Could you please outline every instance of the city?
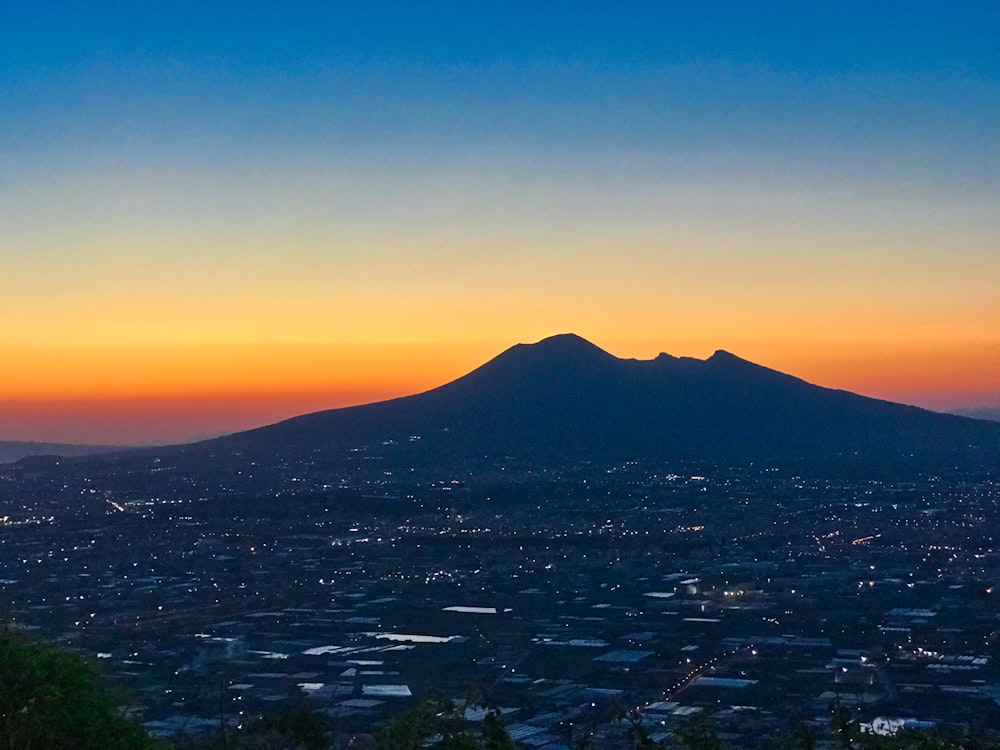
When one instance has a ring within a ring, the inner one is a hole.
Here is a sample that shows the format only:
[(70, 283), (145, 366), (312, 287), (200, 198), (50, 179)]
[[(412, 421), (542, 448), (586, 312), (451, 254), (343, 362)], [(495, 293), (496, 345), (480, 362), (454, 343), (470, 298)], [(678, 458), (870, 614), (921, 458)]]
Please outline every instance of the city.
[(988, 475), (932, 476), (895, 482), (807, 479), (772, 468), (623, 464), (601, 468), (584, 464), (537, 476), (505, 464), (473, 477), (458, 473), (400, 481), (375, 469), (330, 483), (327, 471), (299, 464), (259, 478), (270, 490), (244, 494), (191, 482), (154, 498), (113, 487), (118, 478), (93, 474), (87, 463), (53, 476), (30, 461), (4, 468), (0, 585), (10, 622), (92, 657), (133, 696), (133, 710), (151, 732), (166, 737), (211, 732), (302, 700), (344, 735), (367, 735), (430, 695), (444, 694), (474, 717), (477, 706), (496, 707), (511, 737), (522, 746), (555, 749), (584, 741), (620, 747), (633, 718), (654, 742), (705, 716), (721, 739), (737, 747), (768, 747), (795, 730), (829, 739), (835, 706), (868, 732), (923, 726), (962, 736), (1000, 725), (1000, 672), (995, 655), (1000, 633), (1000, 606), (993, 590), (1000, 576), (1000, 546), (992, 519), (998, 486)]

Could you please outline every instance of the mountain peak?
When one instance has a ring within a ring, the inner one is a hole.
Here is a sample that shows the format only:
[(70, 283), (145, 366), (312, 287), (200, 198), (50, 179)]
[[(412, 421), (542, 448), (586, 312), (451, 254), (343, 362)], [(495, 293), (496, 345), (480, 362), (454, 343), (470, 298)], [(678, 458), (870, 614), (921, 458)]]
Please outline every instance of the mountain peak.
[(747, 361), (725, 350), (719, 349), (714, 352), (706, 361), (712, 361), (721, 363), (728, 362), (744, 362)]
[(740, 368), (744, 370), (765, 371), (769, 371), (769, 368), (762, 366), (733, 354), (725, 350), (720, 349), (716, 351), (708, 358), (704, 360), (705, 364), (712, 367), (729, 369), (736, 368)]
[(618, 358), (576, 334), (569, 333), (551, 336), (534, 343), (520, 343), (511, 347), (502, 353), (489, 364), (501, 362), (514, 367), (551, 367), (558, 368), (569, 367), (573, 368), (605, 365), (618, 362)]
[(518, 347), (531, 350), (535, 353), (544, 353), (557, 356), (574, 358), (581, 357), (598, 357), (602, 359), (617, 359), (614, 356), (582, 337), (573, 333), (565, 333), (551, 336), (543, 339), (533, 344), (519, 344)]
[(509, 348), (493, 359), (452, 384), (472, 381), (490, 381), (492, 388), (500, 387), (501, 382), (524, 382), (530, 373), (538, 374), (543, 373), (546, 378), (572, 378), (583, 373), (597, 373), (606, 371), (621, 360), (576, 334), (568, 333), (549, 337), (534, 343), (519, 343)]
[(729, 378), (743, 379), (752, 382), (759, 383), (763, 380), (770, 380), (799, 381), (799, 379), (748, 360), (744, 359), (725, 350), (720, 349), (704, 361), (707, 371)]

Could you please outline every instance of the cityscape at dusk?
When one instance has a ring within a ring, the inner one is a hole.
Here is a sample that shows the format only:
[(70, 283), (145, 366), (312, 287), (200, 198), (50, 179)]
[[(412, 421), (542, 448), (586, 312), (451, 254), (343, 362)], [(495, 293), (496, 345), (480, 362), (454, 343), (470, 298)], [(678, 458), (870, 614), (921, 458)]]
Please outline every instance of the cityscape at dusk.
[(1000, 3), (983, 0), (411, 1), (12, 0), (0, 4), (0, 748), (31, 750), (1000, 750)]
[(242, 429), (299, 413), (414, 393), (449, 381), (513, 344), (573, 330), (620, 357), (707, 356), (719, 348), (822, 385), (941, 410), (996, 406), (1000, 400), (1000, 179), (999, 9), (987, 2), (787, 3), (375, 3), (7, 3), (0, 11), (0, 248), (0, 438), (113, 443), (171, 442)]

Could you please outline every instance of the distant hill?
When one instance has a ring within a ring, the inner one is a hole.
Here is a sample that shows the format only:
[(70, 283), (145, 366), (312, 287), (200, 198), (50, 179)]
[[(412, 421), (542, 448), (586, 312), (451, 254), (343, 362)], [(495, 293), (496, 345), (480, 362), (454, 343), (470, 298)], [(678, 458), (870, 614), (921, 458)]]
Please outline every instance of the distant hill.
[(1000, 406), (996, 407), (985, 407), (956, 410), (952, 413), (958, 415), (977, 419), (990, 420), (1000, 422)]
[(234, 453), (264, 464), (312, 457), (325, 460), (363, 449), (402, 466), (448, 461), (469, 465), (506, 456), (543, 467), (580, 461), (602, 462), (635, 459), (741, 462), (760, 461), (790, 464), (930, 467), (996, 461), (1000, 454), (1000, 424), (939, 413), (821, 387), (719, 351), (705, 360), (660, 355), (651, 360), (620, 359), (571, 333), (515, 346), (463, 377), (425, 393), (367, 405), (319, 412), (182, 448), (190, 458), (211, 455), (216, 460)]
[(30, 456), (49, 456), (72, 457), (107, 453), (124, 450), (123, 446), (106, 446), (33, 442), (0, 441), (0, 464), (15, 462)]

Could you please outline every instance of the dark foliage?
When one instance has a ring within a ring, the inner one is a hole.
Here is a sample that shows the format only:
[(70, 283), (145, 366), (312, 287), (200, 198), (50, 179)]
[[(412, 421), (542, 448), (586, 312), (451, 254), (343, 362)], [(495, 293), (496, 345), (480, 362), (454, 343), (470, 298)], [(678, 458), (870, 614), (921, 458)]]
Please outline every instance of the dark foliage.
[(0, 747), (10, 750), (141, 750), (158, 746), (138, 724), (120, 714), (117, 700), (102, 684), (94, 667), (83, 660), (52, 645), (33, 642), (5, 627), (0, 632)]
[(405, 712), (379, 731), (376, 737), (379, 748), (383, 750), (418, 750), (430, 744), (441, 750), (515, 750), (515, 744), (499, 721), (499, 712), (490, 709), (479, 726), (465, 719), (464, 710), (451, 701), (441, 697), (433, 697), (416, 707)]

